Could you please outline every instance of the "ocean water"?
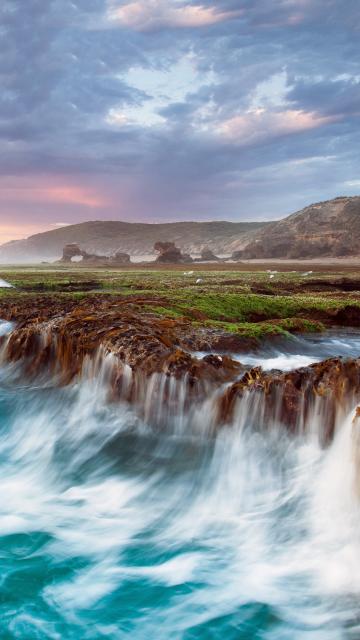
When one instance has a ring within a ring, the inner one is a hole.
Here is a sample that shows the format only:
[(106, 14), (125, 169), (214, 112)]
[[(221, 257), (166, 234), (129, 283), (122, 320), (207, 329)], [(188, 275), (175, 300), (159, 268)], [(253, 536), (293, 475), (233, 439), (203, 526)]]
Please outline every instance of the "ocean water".
[[(87, 379), (60, 390), (49, 380), (25, 381), (18, 366), (0, 366), (0, 639), (75, 639), (190, 640), (335, 640), (360, 638), (360, 526), (359, 488), (356, 466), (357, 445), (351, 411), (339, 428), (334, 441), (326, 451), (319, 447), (316, 419), (309, 437), (289, 437), (282, 431), (262, 431), (238, 422), (209, 438), (205, 427), (211, 416), (202, 411), (203, 429), (191, 429), (184, 416), (180, 429), (156, 429), (140, 419), (126, 403), (109, 404), (101, 377)], [(329, 340), (346, 340), (344, 336), (330, 336)], [(1, 324), (3, 333), (12, 328)]]
[[(346, 357), (350, 358), (360, 357), (360, 333), (356, 330), (338, 328), (317, 334), (295, 335), (285, 340), (283, 338), (273, 339), (256, 351), (237, 354), (229, 354), (244, 365), (255, 366), (260, 366), (267, 371), (274, 369), (285, 371), (290, 371), (296, 368), (304, 367), (332, 357)], [(206, 356), (206, 352), (196, 352), (199, 357)]]

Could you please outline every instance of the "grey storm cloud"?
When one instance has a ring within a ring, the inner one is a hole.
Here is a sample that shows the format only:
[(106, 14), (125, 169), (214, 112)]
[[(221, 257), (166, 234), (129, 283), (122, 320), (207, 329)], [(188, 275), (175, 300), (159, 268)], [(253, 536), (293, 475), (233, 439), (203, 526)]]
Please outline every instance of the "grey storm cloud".
[[(3, 52), (0, 58), (0, 145), (0, 182), (10, 176), (15, 180), (51, 178), (93, 189), (105, 195), (104, 204), (89, 210), (86, 203), (63, 203), (64, 212), (83, 220), (92, 217), (246, 217), (280, 216), (313, 197), (319, 199), (354, 191), (359, 180), (360, 13), (358, 0), (320, 0), (182, 0), (126, 0), (3, 0), (0, 7), (0, 36)], [(51, 219), (51, 202), (29, 204), (24, 214), (14, 195), (9, 207), (20, 220), (35, 210), (41, 220)]]

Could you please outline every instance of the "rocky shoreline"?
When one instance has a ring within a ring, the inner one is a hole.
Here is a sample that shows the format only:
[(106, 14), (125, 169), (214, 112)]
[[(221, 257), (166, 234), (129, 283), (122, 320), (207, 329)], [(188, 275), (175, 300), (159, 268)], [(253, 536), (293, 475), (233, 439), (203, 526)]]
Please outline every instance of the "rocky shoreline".
[[(262, 425), (281, 425), (292, 434), (310, 429), (314, 415), (321, 415), (324, 427), (321, 437), (323, 444), (331, 442), (339, 415), (358, 402), (360, 394), (360, 359), (329, 358), (319, 363), (287, 372), (275, 370), (267, 371), (241, 364), (241, 355), (249, 346), (248, 339), (207, 328), (195, 328), (187, 320), (161, 318), (150, 313), (136, 311), (114, 300), (90, 298), (83, 302), (72, 300), (59, 300), (50, 305), (45, 295), (38, 298), (36, 307), (33, 302), (2, 303), (0, 313), (1, 319), (16, 321), (16, 326), (10, 334), (0, 338), (2, 362), (19, 363), (24, 376), (30, 378), (41, 376), (55, 380), (57, 385), (65, 385), (82, 378), (85, 369), (96, 376), (106, 362), (109, 401), (124, 400), (138, 407), (139, 412), (158, 424), (159, 406), (167, 406), (167, 411), (160, 411), (161, 415), (169, 417), (169, 410), (174, 415), (181, 410), (189, 412), (210, 402), (212, 428), (233, 424), (245, 411), (256, 428)], [(198, 358), (192, 354), (202, 350), (208, 354)], [(239, 361), (232, 358), (230, 353), (240, 353)]]

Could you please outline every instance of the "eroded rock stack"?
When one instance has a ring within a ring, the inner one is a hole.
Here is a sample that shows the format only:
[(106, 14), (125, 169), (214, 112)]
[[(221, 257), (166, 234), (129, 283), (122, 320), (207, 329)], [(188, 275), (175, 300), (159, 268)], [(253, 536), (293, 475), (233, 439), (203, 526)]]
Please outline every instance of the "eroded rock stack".
[(73, 258), (78, 257), (83, 258), (86, 253), (87, 252), (82, 251), (77, 243), (70, 243), (66, 245), (65, 245), (63, 249), (63, 254), (61, 259), (60, 262), (69, 263), (71, 262)]
[(188, 254), (183, 254), (180, 249), (176, 246), (174, 242), (156, 242), (154, 246), (154, 251), (158, 252), (159, 254), (156, 260), (157, 263), (168, 264), (176, 264), (191, 263), (193, 258)]
[(113, 256), (107, 256), (88, 253), (87, 251), (81, 249), (77, 243), (71, 243), (64, 246), (62, 257), (59, 262), (67, 264), (71, 264), (74, 258), (78, 258), (85, 263), (93, 265), (104, 266), (110, 264), (114, 266), (128, 264), (131, 262), (130, 255), (124, 252), (118, 251)]
[(220, 258), (214, 254), (214, 252), (208, 248), (204, 248), (201, 253), (201, 261), (211, 262), (215, 262), (220, 260)]

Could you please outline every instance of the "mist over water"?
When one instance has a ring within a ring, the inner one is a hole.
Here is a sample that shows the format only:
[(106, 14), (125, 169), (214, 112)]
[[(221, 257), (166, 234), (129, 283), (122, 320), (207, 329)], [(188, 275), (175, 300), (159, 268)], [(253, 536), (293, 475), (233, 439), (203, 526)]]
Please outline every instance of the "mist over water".
[[(316, 418), (309, 436), (290, 437), (279, 428), (265, 431), (241, 419), (242, 408), (236, 422), (211, 437), (206, 428), (211, 422), (210, 408), (202, 411), (198, 429), (184, 415), (175, 428), (155, 429), (125, 403), (109, 403), (102, 377), (84, 377), (81, 382), (59, 390), (48, 380), (26, 383), (17, 365), (0, 367), (0, 500), (1, 568), (0, 637), (26, 639), (155, 639), (333, 640), (360, 638), (359, 596), (360, 592), (360, 523), (353, 411), (344, 419), (330, 448), (320, 448)], [(301, 346), (297, 355), (294, 341), (278, 354), (288, 366), (290, 357), (324, 358), (323, 352), (333, 355), (353, 339), (352, 356), (359, 336), (338, 334)], [(256, 357), (262, 361), (275, 354), (265, 350)]]

